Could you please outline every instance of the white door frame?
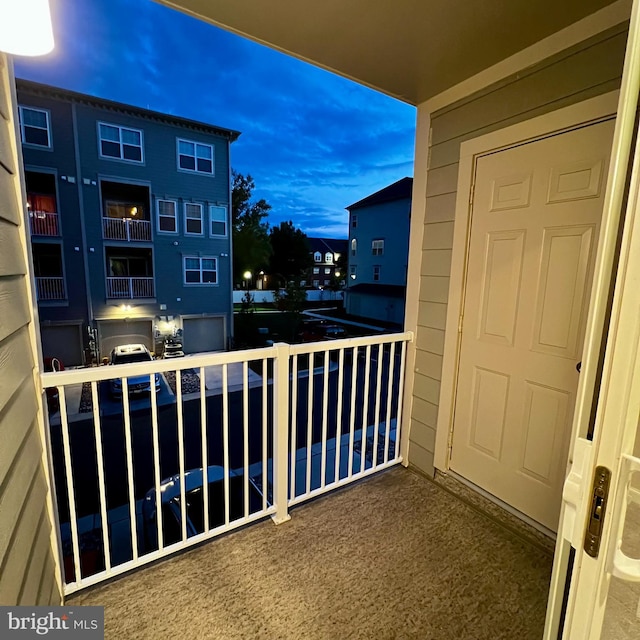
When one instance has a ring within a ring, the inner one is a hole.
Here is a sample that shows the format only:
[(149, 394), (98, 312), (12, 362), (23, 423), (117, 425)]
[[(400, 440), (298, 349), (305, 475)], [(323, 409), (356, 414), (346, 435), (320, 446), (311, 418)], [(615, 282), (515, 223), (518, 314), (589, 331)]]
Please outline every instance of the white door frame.
[(434, 458), (434, 466), (441, 471), (448, 471), (450, 464), (454, 413), (458, 376), (461, 336), (461, 318), (465, 293), (469, 241), (470, 237), (472, 200), (476, 162), (480, 156), (503, 150), (611, 118), (617, 111), (619, 91), (613, 91), (517, 124), (478, 137), (461, 144), (457, 189), (451, 271), (448, 299), (442, 377), (440, 391)]

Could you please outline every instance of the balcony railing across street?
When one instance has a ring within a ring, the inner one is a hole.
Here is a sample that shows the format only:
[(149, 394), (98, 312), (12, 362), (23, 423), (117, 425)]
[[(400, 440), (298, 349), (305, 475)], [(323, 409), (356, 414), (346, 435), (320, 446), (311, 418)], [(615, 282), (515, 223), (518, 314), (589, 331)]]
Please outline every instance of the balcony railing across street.
[(131, 241), (151, 241), (151, 225), (150, 221), (127, 218), (113, 218), (103, 217), (103, 237), (107, 239)]
[(154, 279), (151, 277), (107, 277), (107, 298), (118, 299), (153, 298), (155, 294)]
[(65, 282), (63, 277), (36, 277), (35, 279), (37, 296), (38, 301), (57, 300), (62, 300), (66, 299)]
[(48, 236), (59, 236), (59, 218), (58, 213), (33, 210), (29, 210), (29, 219), (31, 235)]
[[(288, 519), (290, 507), (399, 463), (406, 346), (412, 338), (411, 332), (297, 345), (279, 344), (263, 349), (191, 356), (177, 359), (45, 373), (41, 377), (49, 402), (49, 435), (65, 568), (65, 590), (68, 594), (270, 515), (277, 524)], [(71, 405), (74, 387), (82, 386), (86, 413)], [(132, 390), (159, 388), (138, 397)]]

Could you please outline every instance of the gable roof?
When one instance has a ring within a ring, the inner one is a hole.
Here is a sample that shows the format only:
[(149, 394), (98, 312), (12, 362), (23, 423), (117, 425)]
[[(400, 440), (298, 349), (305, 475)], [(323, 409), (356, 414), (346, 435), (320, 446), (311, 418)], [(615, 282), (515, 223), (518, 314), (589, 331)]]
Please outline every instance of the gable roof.
[(361, 208), (397, 200), (407, 199), (411, 199), (413, 178), (406, 177), (376, 192), (353, 204), (345, 208), (350, 211), (357, 208)]
[(311, 253), (319, 252), (324, 253), (328, 252), (342, 254), (346, 253), (348, 246), (348, 240), (344, 239), (320, 238), (315, 238), (309, 237), (308, 239)]

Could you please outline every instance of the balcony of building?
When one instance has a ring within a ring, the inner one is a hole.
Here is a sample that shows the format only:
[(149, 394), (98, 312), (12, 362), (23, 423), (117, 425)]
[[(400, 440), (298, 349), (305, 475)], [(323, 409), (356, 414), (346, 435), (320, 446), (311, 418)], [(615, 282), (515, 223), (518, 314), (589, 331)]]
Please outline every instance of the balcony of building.
[(151, 249), (132, 249), (120, 247), (106, 247), (106, 299), (130, 299), (155, 298), (155, 282), (153, 274), (153, 258)]
[(103, 211), (102, 226), (104, 239), (131, 242), (151, 242), (152, 238), (150, 214), (150, 207), (149, 188), (144, 186), (106, 181), (101, 181), (102, 207)]
[(67, 299), (66, 287), (63, 269), (62, 249), (62, 245), (58, 244), (39, 243), (33, 243), (32, 249), (37, 301), (42, 302), (63, 301)]
[(56, 193), (56, 178), (54, 174), (25, 171), (27, 198), (27, 209), (29, 220), (30, 232), (32, 236), (50, 236), (55, 237), (60, 236), (60, 227)]

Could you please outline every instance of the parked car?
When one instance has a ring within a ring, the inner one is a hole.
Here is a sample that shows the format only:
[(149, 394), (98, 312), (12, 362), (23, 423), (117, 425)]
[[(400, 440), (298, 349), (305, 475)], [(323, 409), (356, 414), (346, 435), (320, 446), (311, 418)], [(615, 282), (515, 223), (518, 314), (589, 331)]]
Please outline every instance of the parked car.
[[(145, 345), (141, 344), (126, 344), (117, 346), (112, 350), (110, 358), (110, 364), (113, 365), (153, 361), (151, 354)], [(132, 376), (128, 377), (128, 392), (130, 396), (136, 394), (149, 393), (153, 390), (158, 393), (160, 389), (160, 374), (151, 374)], [(110, 388), (111, 394), (115, 397), (122, 397), (122, 378), (115, 378), (110, 381)], [(153, 387), (151, 382), (152, 378), (154, 381)]]
[[(182, 539), (181, 490), (180, 475), (175, 475), (162, 481), (160, 487), (162, 510), (163, 542), (165, 546), (176, 543)], [(197, 468), (185, 472), (186, 526), (187, 538), (204, 532), (203, 468)], [(224, 467), (217, 465), (208, 466), (207, 473), (209, 512), (209, 527), (213, 528), (225, 524)], [(157, 504), (155, 487), (146, 493), (142, 506), (143, 527), (145, 550), (150, 551), (158, 549), (157, 530)], [(244, 516), (244, 475), (242, 470), (229, 470), (229, 520), (234, 521)], [(263, 502), (262, 492), (250, 477), (249, 482), (249, 514), (261, 510)]]
[(322, 325), (320, 330), (322, 336), (326, 339), (338, 339), (347, 337), (347, 333), (345, 329), (341, 326), (333, 324), (334, 325)]

